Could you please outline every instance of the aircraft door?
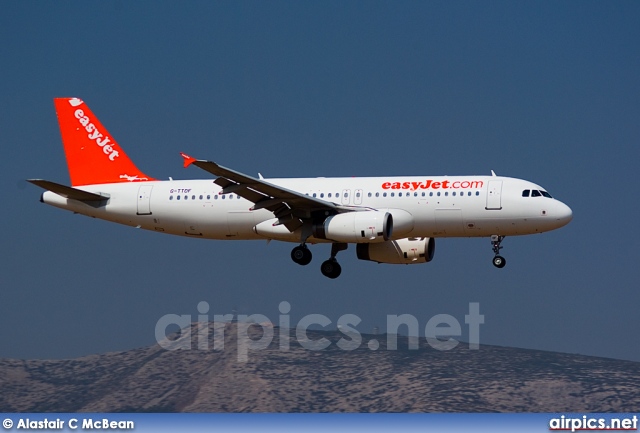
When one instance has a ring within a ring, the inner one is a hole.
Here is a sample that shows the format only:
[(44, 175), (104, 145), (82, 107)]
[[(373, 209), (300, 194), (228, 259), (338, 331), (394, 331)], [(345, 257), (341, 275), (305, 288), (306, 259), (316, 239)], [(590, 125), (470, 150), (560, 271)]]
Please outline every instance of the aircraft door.
[(348, 189), (344, 189), (343, 191), (342, 189), (341, 203), (344, 205), (349, 205), (350, 203), (350, 190)]
[(502, 181), (495, 180), (491, 180), (488, 184), (487, 196), (486, 201), (486, 210), (498, 210), (502, 209), (501, 204), (501, 199)]
[(356, 189), (355, 192), (354, 200), (354, 204), (359, 205), (363, 204), (362, 203), (363, 197), (363, 190), (361, 189)]
[(151, 215), (152, 213), (150, 207), (150, 201), (151, 193), (154, 185), (141, 185), (138, 190), (137, 209), (137, 215)]

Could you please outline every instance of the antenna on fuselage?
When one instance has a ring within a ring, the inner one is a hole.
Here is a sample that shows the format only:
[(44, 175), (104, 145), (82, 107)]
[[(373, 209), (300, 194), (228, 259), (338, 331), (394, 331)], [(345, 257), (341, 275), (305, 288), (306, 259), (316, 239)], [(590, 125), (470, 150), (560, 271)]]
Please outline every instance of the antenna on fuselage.
[(491, 173), (493, 177), (496, 177), (496, 174), (493, 169), (492, 171), (491, 169)]

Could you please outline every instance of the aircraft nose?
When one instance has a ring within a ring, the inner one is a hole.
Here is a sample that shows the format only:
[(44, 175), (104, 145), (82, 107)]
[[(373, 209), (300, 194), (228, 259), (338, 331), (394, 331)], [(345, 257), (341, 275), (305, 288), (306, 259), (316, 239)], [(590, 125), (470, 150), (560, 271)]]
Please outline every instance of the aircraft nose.
[(560, 223), (560, 226), (563, 226), (569, 223), (572, 219), (573, 214), (571, 208), (562, 202), (558, 202), (555, 213), (556, 220)]

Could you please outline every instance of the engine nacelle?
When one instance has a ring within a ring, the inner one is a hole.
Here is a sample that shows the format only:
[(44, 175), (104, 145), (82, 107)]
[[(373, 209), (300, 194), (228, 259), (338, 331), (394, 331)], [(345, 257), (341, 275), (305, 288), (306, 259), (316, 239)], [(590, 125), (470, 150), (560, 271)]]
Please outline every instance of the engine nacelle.
[(325, 239), (338, 242), (353, 243), (366, 243), (385, 242), (391, 237), (393, 230), (393, 218), (390, 213), (377, 211), (355, 211), (334, 215), (326, 218), (324, 222), (313, 227), (313, 236), (318, 239)]
[(373, 244), (359, 243), (356, 248), (358, 259), (373, 261), (380, 263), (397, 264), (413, 264), (430, 262), (433, 259), (435, 251), (435, 238), (405, 238), (396, 240)]

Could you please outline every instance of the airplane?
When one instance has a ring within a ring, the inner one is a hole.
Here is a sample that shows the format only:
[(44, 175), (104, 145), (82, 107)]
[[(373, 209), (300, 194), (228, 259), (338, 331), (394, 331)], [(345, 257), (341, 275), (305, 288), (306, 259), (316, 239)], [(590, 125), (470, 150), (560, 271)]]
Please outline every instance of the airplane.
[(492, 170), (490, 176), (425, 176), (321, 178), (256, 178), (206, 160), (196, 159), (182, 152), (184, 167), (195, 166), (208, 172), (213, 178), (201, 180), (157, 180), (140, 171), (84, 102), (79, 97), (54, 98), (71, 183), (71, 187), (39, 178), (27, 180), (46, 190), (41, 197), (41, 202), (76, 213), (151, 231), (188, 237), (224, 240), (275, 240), (299, 244), (291, 250), (291, 260), (300, 265), (308, 265), (313, 258), (308, 244), (331, 244), (330, 258), (321, 264), (321, 273), (332, 280), (342, 273), (336, 255), (354, 243), (358, 259), (389, 264), (414, 264), (431, 262), (434, 257), (436, 238), (461, 237), (490, 237), (493, 254), (493, 266), (503, 268), (507, 261), (500, 253), (505, 236), (529, 235), (550, 231), (564, 226), (572, 220), (572, 210), (537, 184), (521, 179), (497, 176)]

